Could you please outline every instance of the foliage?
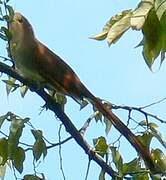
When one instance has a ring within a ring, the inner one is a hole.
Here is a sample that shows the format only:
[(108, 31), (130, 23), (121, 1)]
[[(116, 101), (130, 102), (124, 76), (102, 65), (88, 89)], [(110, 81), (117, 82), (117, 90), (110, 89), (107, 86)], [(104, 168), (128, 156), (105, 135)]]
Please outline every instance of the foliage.
[[(165, 58), (166, 44), (166, 0), (142, 0), (139, 4), (137, 8), (133, 10), (131, 9), (123, 11), (110, 18), (110, 19), (103, 28), (102, 32), (92, 37), (93, 39), (100, 40), (107, 39), (109, 45), (116, 42), (129, 28), (136, 30), (142, 30), (143, 39), (138, 46), (143, 46), (143, 55), (146, 63), (150, 69), (151, 69), (154, 62), (160, 53), (161, 56), (160, 63), (162, 64)], [(34, 162), (40, 162), (41, 157), (46, 158), (49, 149), (57, 146), (61, 146), (63, 142), (55, 143), (49, 143), (44, 136), (42, 131), (38, 129), (35, 129), (31, 123), (29, 118), (22, 118), (12, 112), (8, 112), (5, 114), (0, 116), (0, 131), (4, 125), (5, 126), (9, 125), (9, 133), (4, 135), (4, 137), (0, 138), (0, 178), (4, 178), (6, 166), (10, 166), (21, 174), (25, 170), (24, 163), (27, 151), (31, 151), (32, 153)], [(105, 164), (112, 168), (117, 176), (117, 179), (129, 178), (136, 179), (149, 179), (150, 175), (154, 179), (158, 179), (157, 176), (149, 171), (139, 155), (135, 159), (135, 157), (129, 162), (125, 162), (119, 151), (118, 142), (120, 142), (121, 136), (117, 137), (117, 141), (109, 143), (105, 136), (100, 136), (93, 139), (93, 148), (92, 155), (96, 154), (103, 159)], [(124, 110), (128, 110), (129, 115), (128, 122), (131, 118), (130, 115), (131, 111), (136, 111), (146, 116), (146, 120), (144, 121), (138, 122), (138, 130), (140, 127), (145, 130), (137, 136), (149, 150), (152, 139), (157, 139), (164, 148), (166, 147), (166, 143), (158, 129), (158, 125), (147, 120), (147, 116), (154, 117), (144, 111), (144, 108), (140, 108), (136, 109), (131, 107), (128, 109), (125, 106)], [(105, 132), (107, 136), (112, 128), (112, 124), (93, 106), (94, 113), (87, 121), (84, 126), (80, 131), (83, 135), (90, 124), (91, 120), (95, 119), (97, 123), (99, 121), (106, 125)], [(18, 89), (19, 89), (22, 97), (26, 95), (28, 87), (19, 82), (13, 77), (9, 76), (6, 80), (2, 80), (6, 85), (6, 91), (8, 95)], [(150, 153), (157, 165), (161, 169), (160, 175), (166, 174), (165, 154), (159, 149), (152, 149)], [(0, 1), (1, 6), (5, 5), (5, 10), (9, 13), (4, 15), (3, 14), (2, 8), (0, 9), (2, 17), (0, 17), (1, 21), (6, 22), (13, 18), (14, 12), (12, 6), (8, 5), (9, 0), (4, 2)], [(34, 143), (31, 145), (21, 141), (21, 138), (24, 133), (26, 127), (31, 127), (29, 134), (32, 134), (34, 138)], [(67, 101), (65, 96), (57, 94), (51, 90), (48, 92), (55, 101), (61, 104), (63, 110)], [(2, 26), (0, 29), (0, 36), (1, 40), (8, 42), (12, 36), (7, 27)], [(37, 180), (46, 179), (43, 173), (38, 174), (35, 169), (35, 174), (27, 174), (22, 177), (26, 180)], [(102, 167), (99, 176), (99, 180), (104, 180), (106, 172)], [(113, 108), (111, 104), (103, 100), (105, 105), (109, 108)], [(84, 102), (82, 108), (88, 103)], [(5, 57), (4, 60), (12, 61)], [(64, 140), (65, 142), (71, 139), (71, 138)], [(43, 107), (47, 109), (47, 104)], [(9, 59), (10, 57), (10, 51), (9, 53)], [(118, 107), (114, 108), (118, 110)], [(24, 148), (25, 145), (28, 148)]]
[(117, 41), (123, 34), (125, 32), (130, 28), (134, 30), (142, 30), (143, 38), (142, 40), (137, 47), (139, 46), (143, 46), (143, 56), (147, 65), (151, 69), (154, 62), (159, 55), (160, 53), (161, 57), (160, 59), (160, 63), (161, 65), (165, 58), (166, 46), (166, 4), (165, 0), (143, 0), (138, 4), (138, 8), (134, 9), (125, 10), (117, 14), (110, 19), (103, 28), (102, 32), (99, 33), (93, 36), (92, 38), (96, 40), (102, 40), (107, 39), (108, 41), (109, 46), (113, 43), (117, 42)]

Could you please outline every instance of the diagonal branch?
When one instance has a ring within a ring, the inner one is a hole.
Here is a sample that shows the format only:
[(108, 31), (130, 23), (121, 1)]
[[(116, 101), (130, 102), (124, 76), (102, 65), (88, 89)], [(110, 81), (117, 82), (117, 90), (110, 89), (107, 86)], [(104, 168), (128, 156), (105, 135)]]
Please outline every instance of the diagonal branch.
[(17, 73), (14, 69), (7, 65), (1, 62), (0, 63), (0, 72), (3, 73), (4, 73), (18, 80), (22, 83), (29, 86), (30, 88), (31, 89), (43, 99), (47, 105), (48, 109), (54, 112), (55, 114), (65, 126), (66, 130), (84, 150), (87, 155), (88, 153), (89, 158), (92, 160), (93, 160), (106, 172), (114, 179), (119, 179), (119, 177), (117, 173), (97, 154), (87, 142), (68, 117), (63, 111), (60, 105), (57, 103), (55, 101), (51, 96), (44, 91), (44, 89), (40, 89), (33, 84), (29, 82), (24, 78)]

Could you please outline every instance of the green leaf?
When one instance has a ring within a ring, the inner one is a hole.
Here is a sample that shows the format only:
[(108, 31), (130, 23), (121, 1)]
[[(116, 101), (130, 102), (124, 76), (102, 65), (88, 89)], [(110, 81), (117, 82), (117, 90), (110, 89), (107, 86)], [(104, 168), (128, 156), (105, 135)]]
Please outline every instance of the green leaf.
[(113, 161), (118, 171), (122, 176), (123, 173), (123, 160), (119, 152), (116, 147), (111, 146), (110, 149), (111, 149)]
[(23, 120), (25, 119), (16, 118), (18, 117), (14, 116), (10, 119), (12, 120), (10, 127), (10, 130), (8, 140), (8, 153), (10, 154), (8, 154), (11, 159), (12, 159), (13, 156), (19, 142), (19, 138), (21, 137), (24, 126), (25, 128), (24, 124), (27, 120), (28, 119)]
[(5, 41), (8, 41), (8, 38), (2, 33), (0, 33), (0, 38)]
[[(8, 76), (8, 80), (4, 80), (2, 81), (6, 83), (6, 89), (7, 95), (9, 95), (12, 89), (12, 88), (17, 89), (18, 85), (15, 84), (16, 80), (15, 78), (9, 77)], [(14, 90), (13, 89), (13, 91), (14, 91)]]
[(12, 20), (14, 16), (14, 12), (15, 14), (13, 7), (9, 5), (6, 5), (6, 7), (9, 13), (9, 20)]
[(110, 120), (108, 120), (105, 116), (104, 118), (104, 122), (106, 125), (105, 132), (107, 136), (108, 134), (109, 133), (112, 126), (112, 124)]
[(156, 13), (159, 19), (160, 20), (163, 15), (166, 11), (166, 0), (155, 0), (155, 7)]
[(23, 180), (44, 180), (44, 179), (39, 177), (35, 175), (27, 174), (29, 175), (25, 175)]
[(2, 30), (5, 34), (9, 42), (11, 40), (12, 36), (11, 32), (5, 27), (3, 25), (1, 28), (1, 32)]
[(47, 154), (47, 148), (45, 143), (44, 140), (40, 139), (42, 140), (36, 140), (33, 147), (33, 155), (36, 161), (38, 161), (40, 158), (43, 153), (43, 155), (44, 159)]
[(105, 172), (102, 170), (101, 169), (99, 176), (99, 180), (105, 180)]
[(8, 142), (6, 138), (0, 138), (0, 156), (2, 159), (1, 164), (0, 165), (4, 165), (7, 161), (8, 155)]
[(6, 115), (0, 116), (0, 130), (1, 128), (1, 127), (4, 122), (7, 118), (8, 116), (8, 112)]
[(149, 148), (151, 141), (153, 137), (153, 134), (147, 131), (143, 133), (144, 134), (140, 136), (140, 135), (137, 136), (141, 142), (146, 146), (144, 147), (148, 147)]
[(112, 42), (113, 43), (129, 28), (128, 26), (129, 24), (128, 15), (130, 18), (132, 10), (130, 8), (129, 10), (125, 10), (121, 12), (110, 18), (110, 19), (106, 24), (103, 29), (102, 32), (99, 33), (91, 37), (92, 39), (99, 40), (105, 40), (103, 39), (108, 38), (108, 42), (110, 46)]
[(131, 19), (131, 26), (133, 29), (140, 30), (143, 26), (145, 22), (147, 16), (150, 10), (153, 6), (154, 0), (148, 0), (144, 1), (142, 0), (139, 4), (138, 6), (133, 12)]
[(160, 167), (161, 172), (166, 172), (166, 157), (164, 153), (159, 149), (155, 149), (154, 151), (152, 148), (151, 154), (155, 163), (159, 166), (157, 167)]
[(161, 58), (161, 65), (163, 61), (164, 61), (166, 52), (166, 27), (165, 29), (166, 25), (166, 11), (165, 11), (161, 19), (160, 18), (161, 30), (161, 39), (162, 43)]
[(107, 30), (103, 31), (89, 38), (96, 40), (103, 40), (107, 37), (108, 31), (109, 30), (105, 31)]
[(124, 163), (123, 165), (123, 169), (122, 172), (123, 170), (123, 175), (131, 174), (136, 172), (140, 172), (139, 171), (141, 168), (140, 162), (136, 157), (135, 159), (131, 161), (128, 163)]
[(149, 13), (147, 18), (143, 27), (144, 40), (143, 55), (146, 63), (151, 70), (151, 68), (155, 60), (159, 54), (161, 50), (162, 46), (161, 35), (161, 28), (159, 20), (153, 8)]
[(35, 142), (33, 148), (33, 154), (36, 161), (38, 161), (40, 158), (43, 153), (43, 157), (44, 159), (47, 154), (47, 148), (46, 144), (43, 139), (43, 134), (41, 130), (31, 130), (32, 133), (36, 141)]
[(21, 173), (22, 173), (23, 169), (23, 163), (25, 159), (25, 152), (21, 147), (17, 147), (15, 150), (15, 151), (12, 158), (13, 160), (13, 164), (16, 169)]
[[(4, 180), (5, 175), (6, 171), (6, 165), (0, 165), (0, 179), (3, 180)], [(2, 164), (2, 158), (0, 156), (0, 164)]]
[(136, 173), (136, 174), (132, 176), (132, 180), (149, 180), (149, 177), (148, 172), (139, 172), (141, 173)]
[(120, 20), (113, 24), (109, 31), (107, 36), (108, 40), (108, 44), (111, 45), (111, 44), (116, 42), (122, 35), (124, 32), (130, 28), (130, 21), (132, 13), (132, 10), (127, 10), (125, 14), (124, 12), (124, 14)]
[(41, 140), (43, 136), (43, 134), (41, 130), (34, 130), (32, 129), (31, 131), (36, 141), (37, 140)]
[(100, 138), (93, 139), (93, 143), (95, 147), (95, 151), (97, 151), (97, 153), (103, 157), (105, 157), (103, 156), (107, 153), (108, 149), (108, 146), (106, 142), (106, 139), (102, 136), (98, 137)]
[(154, 137), (166, 148), (166, 142), (163, 138), (161, 133), (154, 128), (152, 127), (150, 128)]
[(28, 90), (28, 86), (24, 85), (25, 86), (21, 86), (20, 89), (21, 96), (23, 99), (26, 94)]

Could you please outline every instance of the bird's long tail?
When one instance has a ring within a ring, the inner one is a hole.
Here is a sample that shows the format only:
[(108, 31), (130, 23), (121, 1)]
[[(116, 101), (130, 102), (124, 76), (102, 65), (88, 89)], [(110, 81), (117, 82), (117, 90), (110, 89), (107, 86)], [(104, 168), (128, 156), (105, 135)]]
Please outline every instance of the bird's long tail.
[(153, 160), (148, 149), (132, 132), (115, 114), (107, 107), (97, 98), (83, 85), (83, 87), (82, 88), (84, 97), (85, 97), (91, 100), (93, 104), (107, 119), (111, 121), (111, 122), (118, 131), (125, 137), (136, 150), (137, 152), (142, 158), (147, 166), (152, 172), (156, 172), (156, 168)]

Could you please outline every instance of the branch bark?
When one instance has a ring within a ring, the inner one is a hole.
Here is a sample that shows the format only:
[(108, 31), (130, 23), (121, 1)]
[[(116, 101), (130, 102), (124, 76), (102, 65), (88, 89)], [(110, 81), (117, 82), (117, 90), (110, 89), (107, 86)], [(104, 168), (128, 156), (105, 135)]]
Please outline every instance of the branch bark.
[(65, 126), (66, 130), (75, 140), (81, 147), (89, 157), (89, 159), (94, 161), (107, 173), (114, 179), (120, 179), (120, 176), (99, 156), (92, 148), (87, 142), (81, 134), (77, 129), (69, 118), (63, 111), (60, 105), (57, 103), (55, 101), (51, 96), (44, 91), (44, 89), (40, 89), (33, 84), (29, 82), (19, 74), (12, 68), (4, 63), (0, 62), (0, 72), (3, 73), (4, 73), (16, 79), (22, 83), (29, 86), (30, 88), (31, 89), (43, 99), (47, 105), (48, 109), (54, 112), (55, 114)]

